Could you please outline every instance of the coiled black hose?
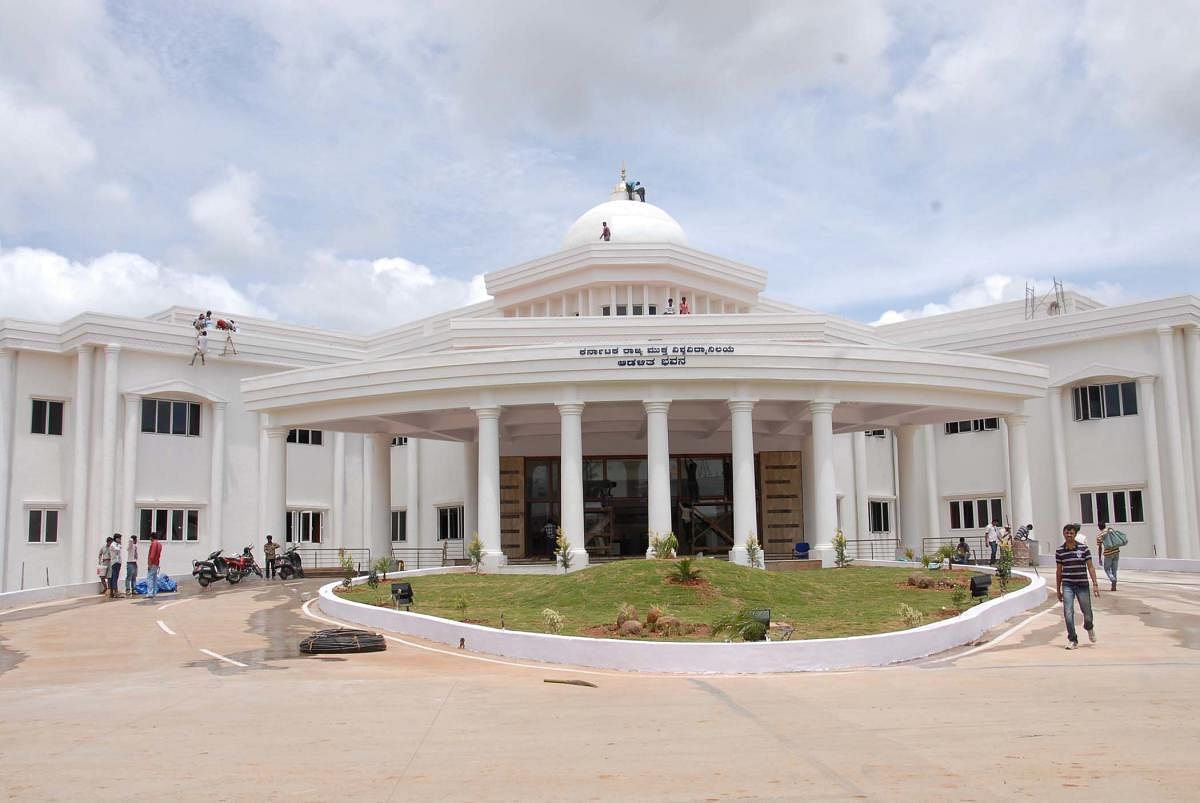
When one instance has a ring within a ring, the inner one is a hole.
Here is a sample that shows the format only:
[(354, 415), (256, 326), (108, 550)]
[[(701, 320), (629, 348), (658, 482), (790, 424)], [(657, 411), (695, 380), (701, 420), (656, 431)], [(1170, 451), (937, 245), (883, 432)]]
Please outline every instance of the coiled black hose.
[(339, 628), (315, 632), (301, 641), (299, 645), (300, 652), (308, 654), (337, 654), (382, 651), (387, 649), (383, 636), (363, 630)]

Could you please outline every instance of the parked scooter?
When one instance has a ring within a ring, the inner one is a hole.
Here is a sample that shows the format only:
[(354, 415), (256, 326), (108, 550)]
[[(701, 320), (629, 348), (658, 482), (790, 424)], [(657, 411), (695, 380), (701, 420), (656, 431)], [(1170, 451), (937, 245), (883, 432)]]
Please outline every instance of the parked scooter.
[(276, 571), (281, 580), (287, 581), (294, 576), (303, 578), (304, 574), (301, 558), (297, 551), (297, 546), (293, 545), (287, 549), (284, 553), (276, 558)]
[(227, 566), (227, 574), (225, 579), (231, 584), (235, 584), (250, 573), (263, 577), (262, 571), (257, 564), (250, 546), (245, 547), (241, 556), (225, 559)]
[(193, 561), (193, 575), (199, 585), (203, 588), (218, 580), (228, 578), (228, 565), (226, 559), (221, 556), (222, 549), (216, 549), (206, 559)]

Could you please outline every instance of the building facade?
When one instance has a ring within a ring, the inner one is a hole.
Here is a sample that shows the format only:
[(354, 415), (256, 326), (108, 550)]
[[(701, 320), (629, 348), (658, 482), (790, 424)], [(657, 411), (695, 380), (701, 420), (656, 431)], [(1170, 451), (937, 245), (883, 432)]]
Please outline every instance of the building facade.
[(486, 275), (491, 300), (366, 337), (256, 320), (240, 320), (236, 355), (219, 356), (223, 335), (216, 331), (206, 365), (190, 366), (196, 310), (175, 308), (145, 319), (89, 313), (58, 323), (0, 320), (0, 580), (4, 590), (94, 578), (97, 552), (110, 532), (166, 534), (166, 571), (181, 572), (212, 549), (260, 545), (267, 533), (310, 550), (461, 556), (464, 542), (479, 533), (488, 565), (548, 557), (552, 535), (560, 526), (581, 566), (594, 559), (645, 555), (650, 534), (675, 532), (682, 552), (724, 555), (744, 562), (746, 538), (757, 537), (769, 556), (790, 556), (801, 541), (827, 562), (839, 528), (863, 558), (927, 552), (962, 535), (974, 546), (990, 519), (1034, 526), (1047, 550), (1064, 522), (1112, 522), (1130, 535), (1129, 556), (1200, 558), (1197, 506), (1200, 471), (1200, 299), (1188, 296), (1108, 308), (1069, 291), (1035, 311), (1018, 301), (874, 328), (765, 298), (766, 273), (689, 247), (683, 229), (664, 211), (614, 190), (611, 199), (580, 216), (554, 254)]

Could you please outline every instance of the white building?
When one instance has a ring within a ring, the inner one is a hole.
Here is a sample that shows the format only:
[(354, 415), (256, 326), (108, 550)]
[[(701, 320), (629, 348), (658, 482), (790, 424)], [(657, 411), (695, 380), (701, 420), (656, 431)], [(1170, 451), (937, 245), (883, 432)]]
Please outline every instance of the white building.
[(196, 310), (174, 308), (146, 319), (87, 313), (58, 324), (0, 320), (0, 578), (4, 589), (90, 580), (106, 533), (167, 532), (166, 571), (180, 572), (208, 551), (261, 544), (266, 533), (332, 552), (340, 547), (428, 560), (445, 543), (452, 557), (478, 531), (490, 566), (547, 554), (546, 521), (561, 525), (581, 565), (594, 558), (644, 554), (649, 533), (676, 532), (683, 552), (719, 553), (745, 562), (745, 538), (754, 533), (770, 556), (791, 557), (794, 543), (806, 542), (827, 562), (838, 527), (859, 555), (884, 557), (908, 547), (918, 554), (963, 534), (973, 542), (991, 517), (1035, 526), (1046, 550), (1064, 522), (1109, 519), (1131, 536), (1126, 555), (1200, 558), (1197, 513), (1200, 467), (1200, 301), (1194, 295), (1109, 308), (1069, 291), (1030, 317), (1021, 301), (874, 328), (764, 298), (765, 272), (690, 248), (683, 229), (665, 212), (617, 191), (570, 226), (561, 251), (486, 276), (490, 301), (365, 337), (257, 320), (241, 320), (237, 356), (218, 356), (223, 337), (215, 331), (207, 365), (190, 367)]

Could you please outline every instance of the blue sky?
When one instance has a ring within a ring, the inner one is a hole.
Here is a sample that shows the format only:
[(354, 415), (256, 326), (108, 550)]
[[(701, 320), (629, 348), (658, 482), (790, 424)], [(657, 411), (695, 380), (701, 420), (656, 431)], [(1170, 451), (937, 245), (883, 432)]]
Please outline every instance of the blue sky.
[(688, 232), (692, 246), (768, 270), (770, 296), (869, 322), (1022, 297), (1027, 281), (1047, 291), (1052, 277), (1109, 303), (1199, 291), (1200, 187), (1200, 1), (963, 3), (846, 1), (837, 3), (513, 2), (500, 3), (229, 0), (187, 3), (0, 0), (0, 173), (0, 316), (60, 319), (87, 308), (140, 315), (177, 303), (367, 332), (480, 298), (479, 274), (553, 252), (576, 215), (606, 198), (621, 160)]

